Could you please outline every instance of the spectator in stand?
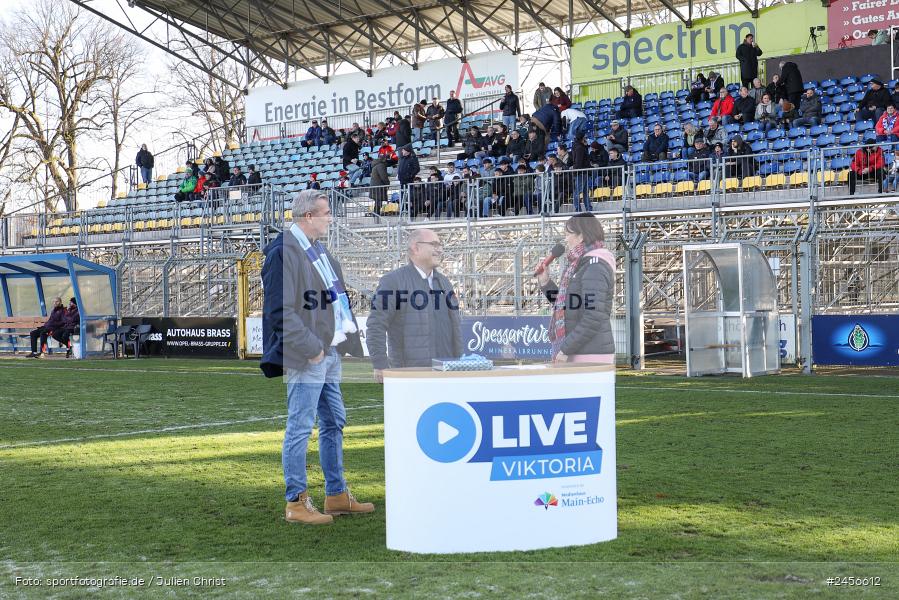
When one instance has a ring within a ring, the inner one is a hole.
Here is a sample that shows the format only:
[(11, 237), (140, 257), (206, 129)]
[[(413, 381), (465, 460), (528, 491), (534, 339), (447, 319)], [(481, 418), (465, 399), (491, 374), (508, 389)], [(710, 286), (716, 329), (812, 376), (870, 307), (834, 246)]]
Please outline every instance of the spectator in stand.
[(586, 135), (588, 132), (588, 123), (586, 114), (578, 109), (572, 108), (568, 108), (560, 114), (568, 123), (568, 130), (566, 138), (569, 143), (573, 142), (579, 134)]
[(516, 123), (517, 117), (521, 116), (520, 104), (518, 96), (513, 91), (511, 85), (506, 85), (503, 99), (500, 102), (499, 107), (502, 112), (502, 123), (510, 130), (514, 128)]
[(338, 189), (348, 189), (352, 186), (349, 180), (349, 173), (345, 170), (341, 170), (338, 174), (338, 179), (334, 187)]
[(617, 119), (628, 119), (643, 116), (642, 97), (633, 86), (626, 86), (623, 98), (617, 114)]
[(215, 170), (218, 177), (220, 181), (228, 177), (231, 172), (231, 167), (228, 161), (220, 156), (216, 156), (213, 160), (214, 160)]
[(772, 104), (776, 104), (780, 98), (785, 97), (785, 89), (778, 74), (774, 74), (771, 80), (766, 87), (765, 91), (770, 97)]
[(614, 189), (616, 187), (623, 184), (624, 180), (624, 170), (627, 164), (618, 148), (614, 147), (608, 150), (609, 158), (607, 168), (604, 172), (603, 178), (606, 185)]
[(261, 173), (257, 171), (255, 165), (250, 165), (248, 168), (248, 172), (247, 185), (262, 185), (262, 180)]
[(152, 179), (152, 171), (154, 167), (154, 155), (148, 151), (146, 144), (142, 144), (140, 149), (136, 156), (136, 166), (140, 169), (141, 178), (145, 184), (149, 185)]
[(496, 159), (506, 155), (506, 146), (505, 141), (506, 137), (503, 132), (504, 126), (497, 124), (488, 128), (488, 132), (486, 139), (488, 154)]
[[(399, 128), (402, 117), (398, 118), (389, 118), (386, 124), (386, 130), (385, 130), (389, 140), (393, 143), (396, 143), (396, 138)], [(411, 140), (411, 133), (410, 138)]]
[(747, 34), (742, 42), (737, 49), (736, 53), (736, 57), (740, 65), (740, 74), (743, 87), (749, 87), (754, 79), (758, 77), (758, 57), (762, 55), (762, 51), (755, 43), (753, 34)]
[(702, 72), (698, 72), (696, 77), (691, 84), (690, 93), (690, 100), (694, 105), (699, 102), (708, 99), (706, 88), (710, 85), (708, 80)]
[(30, 332), (31, 352), (27, 357), (30, 358), (43, 358), (43, 352), (47, 342), (48, 336), (57, 332), (61, 332), (65, 319), (66, 309), (60, 297), (54, 299), (54, 305), (47, 320), (44, 325), (35, 329)]
[(609, 154), (603, 145), (596, 141), (593, 141), (590, 145), (589, 160), (591, 168), (602, 168), (607, 166), (609, 161)]
[(487, 178), (492, 177), (494, 170), (494, 164), (492, 160), (488, 158), (484, 158), (480, 169), (479, 174), (481, 178)]
[(382, 142), (390, 137), (389, 133), (388, 133), (386, 124), (383, 122), (379, 122), (376, 127), (373, 131), (371, 137), (373, 146), (380, 146)]
[(397, 170), (397, 174), (400, 185), (404, 187), (408, 186), (414, 180), (415, 176), (419, 174), (420, 168), (418, 158), (411, 144), (407, 144), (400, 149), (400, 156)]
[(785, 96), (794, 106), (799, 104), (800, 98), (804, 89), (804, 83), (798, 67), (795, 63), (788, 61), (781, 61), (780, 64), (781, 71), (780, 76), (780, 82), (783, 86)]
[(309, 181), (307, 182), (306, 189), (311, 190), (320, 190), (321, 186), (318, 180), (318, 173), (311, 173)]
[(899, 80), (894, 85), (893, 91), (891, 94), (891, 102), (894, 106), (899, 107)]
[(798, 117), (798, 113), (796, 109), (796, 106), (786, 99), (782, 99), (779, 108), (779, 118), (781, 126), (785, 129), (790, 129), (794, 120)]
[(884, 184), (884, 192), (889, 193), (891, 192), (896, 193), (899, 189), (899, 160), (894, 160), (887, 173)]
[(694, 183), (698, 182), (709, 177), (710, 169), (710, 161), (711, 153), (703, 137), (697, 136), (694, 142), (694, 150), (692, 158), (689, 162), (689, 167)]
[(569, 97), (560, 87), (553, 88), (553, 95), (549, 102), (557, 107), (560, 113), (570, 107), (572, 103)]
[(317, 119), (313, 119), (304, 137), (303, 145), (308, 147), (321, 145), (322, 132), (322, 128), (320, 127)]
[(522, 158), (528, 162), (541, 161), (544, 159), (544, 155), (545, 143), (538, 139), (538, 131), (533, 129), (527, 132), (528, 138), (524, 145)]
[(431, 105), (427, 107), (426, 114), (427, 121), (429, 126), (432, 138), (436, 142), (440, 138), (440, 130), (445, 112), (443, 107), (440, 103), (439, 98), (433, 97)]
[(708, 79), (708, 83), (705, 89), (705, 99), (711, 99), (718, 98), (720, 89), (725, 88), (725, 83), (720, 74), (714, 71), (710, 71)]
[(372, 159), (370, 154), (366, 153), (361, 161), (355, 159), (347, 168), (349, 176), (349, 182), (350, 186), (354, 186), (360, 184), (362, 179), (371, 175), (372, 163)]
[(540, 82), (534, 94), (533, 100), (534, 110), (536, 111), (551, 101), (553, 91), (542, 82)]
[(557, 148), (556, 159), (566, 167), (570, 168), (573, 163), (572, 157), (565, 144), (559, 144)]
[(711, 120), (704, 136), (706, 145), (710, 148), (719, 143), (723, 145), (726, 143), (727, 135), (723, 127), (722, 128), (717, 120)]
[(752, 97), (756, 105), (761, 102), (762, 96), (766, 93), (766, 89), (759, 78), (753, 79), (752, 87), (749, 91), (750, 98)]
[(448, 218), (454, 218), (459, 211), (459, 201), (461, 196), (462, 186), (462, 176), (456, 169), (454, 161), (449, 161), (446, 166), (446, 171), (443, 176), (444, 187), (440, 203), (437, 208), (436, 217), (445, 212)]
[(712, 158), (719, 166), (723, 167), (725, 158), (724, 145), (720, 143), (716, 143), (712, 150)]
[(344, 145), (342, 151), (342, 164), (344, 169), (346, 169), (352, 164), (358, 163), (360, 148), (360, 136), (358, 132), (351, 132), (348, 139)]
[(455, 144), (461, 138), (458, 126), (461, 120), (461, 116), (463, 112), (463, 107), (461, 101), (456, 96), (455, 91), (450, 90), (445, 111), (445, 124), (447, 135), (448, 147), (452, 148)]
[(527, 139), (527, 134), (531, 127), (530, 124), (530, 114), (521, 114), (518, 118), (516, 125), (516, 129), (519, 131), (520, 135), (523, 140)]
[(734, 136), (731, 140), (727, 155), (727, 159), (725, 163), (726, 169), (726, 177), (736, 177), (741, 179), (747, 177), (755, 175), (755, 162), (752, 151), (749, 145), (748, 146), (739, 134)]
[(647, 139), (644, 145), (643, 154), (643, 162), (649, 162), (663, 161), (668, 159), (669, 143), (669, 138), (662, 128), (661, 124), (657, 123), (653, 127), (653, 132)]
[(683, 147), (681, 155), (683, 159), (688, 159), (692, 158), (694, 151), (694, 143), (696, 138), (700, 137), (704, 139), (704, 133), (702, 129), (697, 127), (692, 123), (687, 122), (683, 126)]
[(755, 117), (756, 103), (754, 99), (750, 96), (749, 90), (745, 85), (739, 89), (739, 95), (734, 101), (734, 106), (732, 116), (733, 123), (744, 124), (754, 121)]
[(337, 136), (333, 128), (328, 125), (327, 119), (322, 119), (321, 126), (321, 130), (322, 134), (321, 141), (322, 145), (329, 146), (337, 142)]
[(422, 140), (422, 131), (427, 118), (426, 111), (427, 102), (424, 99), (413, 105), (411, 123), (412, 133), (412, 141), (414, 142)]
[(628, 144), (629, 138), (627, 129), (621, 126), (620, 122), (616, 119), (611, 121), (611, 130), (607, 138), (606, 146), (610, 152), (612, 148), (616, 148), (621, 153), (626, 152), (628, 148)]
[(522, 162), (517, 165), (517, 174), (514, 178), (512, 188), (512, 200), (511, 207), (516, 216), (524, 212), (529, 215), (532, 214), (532, 202), (534, 191), (534, 176), (529, 175), (528, 165)]
[(525, 150), (525, 141), (521, 136), (518, 129), (512, 129), (506, 143), (506, 154), (516, 161), (524, 156)]
[(793, 120), (793, 126), (813, 127), (820, 122), (822, 111), (822, 105), (813, 88), (809, 88), (802, 97), (799, 108), (800, 117)]
[(887, 106), (891, 104), (893, 99), (880, 80), (875, 78), (869, 84), (869, 88), (862, 99), (859, 103), (856, 115), (856, 121), (869, 120), (878, 121), (885, 111)]
[(371, 194), (374, 204), (374, 212), (377, 216), (381, 214), (382, 207), (387, 201), (387, 193), (390, 182), (387, 170), (387, 158), (380, 155), (372, 161), (372, 165), (370, 185), (372, 189)]
[(890, 104), (877, 123), (875, 127), (878, 142), (890, 142), (892, 143), (899, 142), (899, 113), (894, 106)]
[(544, 206), (544, 199), (543, 195), (544, 189), (548, 189), (546, 167), (542, 164), (538, 164), (534, 170), (532, 201), (531, 199), (532, 210), (529, 214), (539, 213), (548, 216), (549, 212)]
[(884, 167), (885, 163), (882, 149), (878, 146), (866, 146), (857, 150), (850, 165), (850, 170), (848, 179), (849, 185), (849, 194), (854, 196), (859, 177), (864, 181), (874, 180), (877, 183), (878, 193), (883, 193), (884, 171)]
[(531, 120), (532, 124), (543, 133), (544, 151), (548, 142), (552, 140), (553, 134), (559, 131), (561, 123), (560, 111), (554, 103), (549, 103), (540, 108), (532, 115)]
[(572, 148), (572, 161), (571, 168), (575, 171), (573, 183), (573, 199), (575, 212), (581, 212), (580, 207), (580, 198), (583, 197), (585, 210), (589, 212), (592, 211), (592, 204), (590, 194), (590, 187), (589, 183), (591, 174), (589, 171), (590, 167), (589, 153), (587, 144), (584, 133), (579, 133), (575, 139)]
[(228, 182), (229, 187), (243, 186), (247, 184), (247, 179), (242, 173), (240, 167), (234, 167), (230, 178)]
[(413, 137), (410, 117), (407, 115), (399, 120), (396, 134), (395, 135), (395, 144), (397, 148), (400, 148), (411, 143)]
[(871, 44), (872, 46), (888, 44), (889, 42), (889, 29), (878, 30), (876, 29), (872, 29), (867, 32), (867, 37), (872, 40)]
[(770, 94), (764, 93), (761, 103), (757, 105), (756, 109), (755, 120), (759, 123), (761, 131), (766, 133), (771, 129), (777, 127), (777, 111), (776, 106), (772, 103)]
[(709, 120), (710, 124), (713, 120), (721, 121), (726, 125), (732, 122), (732, 116), (734, 109), (734, 98), (729, 94), (725, 88), (719, 90), (718, 97), (713, 104)]
[(197, 185), (199, 179), (197, 166), (192, 161), (188, 161), (185, 176), (180, 184), (179, 191), (176, 193), (174, 198), (176, 202), (189, 201), (193, 200), (193, 192)]
[(388, 140), (385, 139), (382, 143), (377, 153), (378, 157), (384, 157), (386, 165), (392, 166), (396, 164), (397, 160), (397, 156), (395, 152), (393, 147), (389, 144)]
[(471, 126), (467, 134), (462, 141), (462, 146), (463, 152), (457, 156), (458, 159), (465, 160), (475, 158), (482, 158), (486, 152), (486, 142), (477, 126)]
[(491, 208), (494, 206), (501, 206), (501, 202), (494, 191), (494, 176), (483, 176), (481, 180), (478, 192), (480, 200), (480, 217), (485, 218), (491, 216)]

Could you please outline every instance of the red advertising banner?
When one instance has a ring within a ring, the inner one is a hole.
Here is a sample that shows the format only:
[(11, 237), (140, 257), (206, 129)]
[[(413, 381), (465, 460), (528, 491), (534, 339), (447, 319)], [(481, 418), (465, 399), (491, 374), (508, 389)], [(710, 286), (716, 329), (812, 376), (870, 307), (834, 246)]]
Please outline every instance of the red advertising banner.
[(870, 45), (874, 40), (867, 35), (870, 30), (889, 30), (891, 25), (899, 26), (899, 0), (832, 0), (828, 9), (828, 35), (829, 49)]

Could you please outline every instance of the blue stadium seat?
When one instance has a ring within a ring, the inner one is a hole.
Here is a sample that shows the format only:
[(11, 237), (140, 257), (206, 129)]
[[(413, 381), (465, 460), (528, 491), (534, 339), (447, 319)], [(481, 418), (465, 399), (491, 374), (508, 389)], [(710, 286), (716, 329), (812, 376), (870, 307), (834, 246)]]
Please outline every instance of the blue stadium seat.
[(815, 141), (815, 145), (820, 148), (822, 147), (831, 146), (836, 144), (836, 138), (833, 134), (825, 133), (826, 134), (819, 135)]
[(856, 122), (854, 129), (856, 133), (863, 132), (873, 129), (875, 124), (874, 124), (873, 120), (865, 120)]
[(788, 131), (787, 136), (791, 139), (798, 138), (807, 135), (807, 130), (803, 127), (793, 127)]
[(746, 136), (746, 140), (749, 142), (753, 142), (759, 140), (765, 140), (765, 133), (757, 129), (748, 133)]
[(776, 128), (768, 131), (766, 136), (768, 140), (773, 140), (781, 138), (785, 136), (784, 130), (780, 128)]
[(856, 78), (852, 76), (847, 76), (839, 80), (839, 85), (844, 86), (852, 85), (853, 84), (857, 82)]
[(828, 79), (821, 81), (820, 86), (820, 87), (825, 88), (827, 88), (835, 86), (838, 84), (837, 80), (833, 79)]
[(846, 132), (842, 133), (838, 139), (838, 143), (843, 146), (857, 144), (858, 142), (858, 135), (852, 132)]
[(831, 129), (831, 133), (835, 135), (840, 135), (847, 132), (851, 131), (852, 127), (848, 124), (843, 122), (838, 123), (833, 125)]
[(799, 137), (793, 140), (793, 148), (797, 150), (803, 150), (808, 148), (812, 146), (814, 141), (809, 137)]
[(871, 73), (861, 76), (859, 82), (863, 84), (867, 84), (874, 79), (878, 79), (880, 77), (876, 74)]

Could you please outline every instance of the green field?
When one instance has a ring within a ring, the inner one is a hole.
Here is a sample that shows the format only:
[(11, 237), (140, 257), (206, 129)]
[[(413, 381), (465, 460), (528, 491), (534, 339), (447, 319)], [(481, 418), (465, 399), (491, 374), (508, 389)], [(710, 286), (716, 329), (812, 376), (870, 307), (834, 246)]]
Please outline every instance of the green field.
[[(285, 407), (283, 382), (264, 379), (251, 362), (149, 360), (133, 361), (0, 360), (0, 598), (87, 597), (87, 588), (15, 585), (18, 577), (141, 577), (151, 582), (144, 588), (104, 588), (101, 597), (342, 598), (346, 597), (645, 598), (899, 598), (899, 378), (875, 375), (700, 379), (620, 372), (617, 388), (619, 539), (591, 546), (518, 553), (420, 556), (391, 551), (385, 548), (382, 395), (366, 364), (347, 363), (343, 388), (350, 422), (345, 433), (347, 478), (358, 498), (377, 503), (375, 515), (341, 518), (330, 528), (306, 528), (284, 522), (280, 454)], [(225, 578), (225, 586), (157, 587), (154, 576)], [(323, 482), (314, 444), (310, 448), (310, 487), (320, 507), (323, 500)], [(881, 586), (827, 586), (827, 577), (879, 577)], [(478, 511), (477, 498), (460, 497), (460, 511)]]

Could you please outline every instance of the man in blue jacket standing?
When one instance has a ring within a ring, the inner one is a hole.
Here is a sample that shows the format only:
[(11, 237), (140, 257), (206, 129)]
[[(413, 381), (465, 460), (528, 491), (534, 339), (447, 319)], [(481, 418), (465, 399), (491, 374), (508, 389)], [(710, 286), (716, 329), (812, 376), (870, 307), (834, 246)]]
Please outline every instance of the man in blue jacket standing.
[[(361, 356), (361, 345), (345, 288), (343, 275), (339, 264), (320, 241), (325, 238), (332, 220), (327, 195), (319, 190), (304, 190), (296, 195), (293, 205), (293, 223), (264, 250), (266, 257), (262, 272), (264, 290), (263, 325), (264, 352), (260, 366), (267, 377), (286, 376), (287, 386), (288, 414), (282, 453), (282, 461), (286, 486), (286, 521), (313, 525), (330, 524), (334, 515), (373, 512), (374, 504), (358, 502), (349, 491), (343, 475), (343, 429), (346, 422), (346, 413), (339, 383), (341, 376), (341, 356), (346, 352)], [(324, 515), (316, 509), (307, 491), (306, 451), (317, 413), (319, 420), (319, 455), (325, 483)]]

